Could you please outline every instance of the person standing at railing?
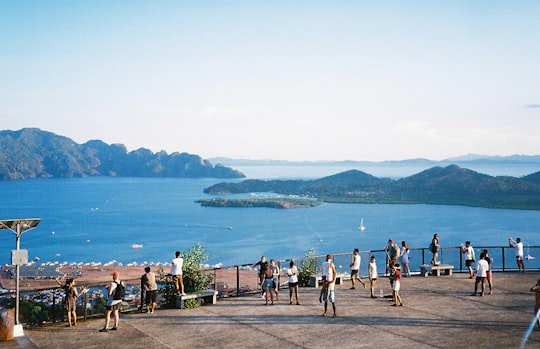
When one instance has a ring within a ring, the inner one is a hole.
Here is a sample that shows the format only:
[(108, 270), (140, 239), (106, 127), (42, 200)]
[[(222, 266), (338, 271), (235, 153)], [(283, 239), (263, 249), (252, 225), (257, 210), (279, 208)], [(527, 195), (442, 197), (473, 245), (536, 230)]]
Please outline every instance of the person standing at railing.
[(485, 259), (488, 263), (489, 267), (487, 273), (486, 272), (486, 277), (489, 288), (489, 294), (492, 295), (493, 293), (493, 275), (492, 270), (493, 258), (490, 257), (487, 249), (483, 249), (482, 252), (484, 253)]
[(438, 234), (434, 234), (432, 241), (430, 245), (430, 249), (432, 253), (432, 258), (431, 263), (432, 265), (436, 265), (440, 264), (437, 262), (438, 253), (438, 249), (440, 248), (439, 240), (439, 236)]
[(461, 252), (464, 253), (465, 257), (466, 267), (468, 268), (469, 272), (469, 277), (470, 279), (474, 278), (474, 271), (472, 267), (472, 266), (475, 261), (475, 256), (474, 249), (471, 245), (471, 241), (466, 241), (465, 245), (461, 245)]
[(512, 237), (509, 237), (508, 242), (509, 240), (509, 246), (514, 247), (516, 255), (516, 261), (518, 268), (519, 271), (525, 272), (524, 258), (523, 245), (520, 238), (519, 237), (515, 240), (514, 241)]
[(119, 287), (126, 287), (119, 279), (119, 273), (115, 271), (112, 275), (113, 279), (110, 283), (108, 287), (108, 295), (106, 309), (105, 320), (105, 324), (103, 328), (98, 331), (101, 332), (109, 332), (110, 316), (112, 312), (114, 316), (114, 326), (110, 330), (116, 331), (118, 327), (119, 319), (119, 311), (122, 300), (121, 295), (117, 296), (116, 289)]
[(411, 276), (410, 275), (409, 260), (410, 259), (409, 254), (410, 249), (406, 241), (402, 241), (401, 256), (400, 254), (399, 261), (403, 269), (402, 276), (407, 277)]
[(391, 239), (388, 240), (388, 244), (389, 245), (384, 248), (388, 255), (389, 259), (389, 265), (390, 269), (397, 263), (397, 259), (400, 255), (400, 249), (398, 245)]
[(74, 279), (68, 278), (63, 285), (58, 279), (55, 279), (58, 285), (60, 285), (65, 291), (65, 308), (67, 313), (68, 327), (72, 327), (72, 321), (74, 326), (78, 325), (77, 324), (76, 303), (79, 296), (87, 292), (87, 288), (83, 288), (80, 293), (77, 290)]
[(181, 254), (179, 251), (175, 251), (175, 257), (171, 263), (171, 271), (170, 273), (173, 277), (173, 281), (175, 286), (176, 294), (179, 295), (185, 295), (183, 281), (183, 258), (181, 258)]
[(146, 295), (145, 299), (146, 309), (148, 313), (153, 314), (155, 310), (157, 299), (157, 286), (156, 277), (155, 273), (150, 270), (152, 269), (148, 266), (144, 268), (146, 273), (141, 276), (141, 287), (145, 290)]

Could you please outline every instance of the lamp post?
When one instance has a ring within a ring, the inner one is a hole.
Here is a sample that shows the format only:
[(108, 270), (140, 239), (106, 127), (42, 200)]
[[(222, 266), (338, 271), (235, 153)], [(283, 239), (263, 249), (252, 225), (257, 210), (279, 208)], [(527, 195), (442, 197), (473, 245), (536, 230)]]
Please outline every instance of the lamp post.
[[(20, 250), (20, 238), (23, 233), (36, 227), (42, 219), (40, 218), (29, 218), (25, 219), (0, 220), (0, 229), (7, 229), (16, 235), (16, 250), (12, 252), (12, 264), (16, 264), (16, 290), (15, 323), (16, 326), (21, 327), (19, 321), (19, 300), (20, 296), (19, 289), (20, 283), (19, 285), (20, 264), (27, 263), (28, 256), (27, 255), (27, 251), (24, 250)], [(26, 254), (22, 253), (22, 251), (26, 251)], [(22, 333), (22, 327), (20, 332)]]

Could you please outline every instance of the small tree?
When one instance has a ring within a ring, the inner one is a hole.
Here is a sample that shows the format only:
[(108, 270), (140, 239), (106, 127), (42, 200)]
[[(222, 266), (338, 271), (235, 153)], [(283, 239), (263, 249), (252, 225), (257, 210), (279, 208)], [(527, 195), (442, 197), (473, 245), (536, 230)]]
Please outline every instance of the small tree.
[(304, 287), (309, 285), (310, 281), (310, 277), (316, 273), (317, 267), (317, 259), (315, 255), (315, 248), (310, 248), (305, 255), (305, 257), (302, 261), (300, 265), (299, 272), (299, 286)]
[[(186, 252), (182, 252), (182, 257), (184, 261), (183, 268), (183, 276), (184, 292), (194, 292), (207, 290), (209, 286), (213, 281), (213, 275), (202, 270), (201, 269), (201, 265), (211, 257), (199, 242)], [(160, 292), (165, 297), (165, 307), (175, 307), (176, 305), (175, 290), (173, 285), (167, 282)], [(185, 308), (194, 308), (198, 306), (197, 300), (193, 299), (189, 299), (184, 302)], [(162, 268), (157, 271), (161, 279), (166, 278)]]

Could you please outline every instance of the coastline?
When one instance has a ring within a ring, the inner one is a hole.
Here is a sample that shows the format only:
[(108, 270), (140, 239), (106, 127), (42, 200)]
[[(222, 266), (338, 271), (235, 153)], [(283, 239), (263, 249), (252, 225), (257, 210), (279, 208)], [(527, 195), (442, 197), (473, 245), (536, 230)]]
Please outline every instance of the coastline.
[[(55, 270), (63, 275), (60, 279), (64, 280), (70, 277), (74, 278), (78, 287), (91, 284), (108, 283), (112, 278), (112, 272), (119, 272), (120, 280), (131, 281), (139, 279), (144, 272), (146, 265), (128, 266), (105, 266), (101, 265), (95, 266), (90, 265), (84, 266), (62, 265)], [(20, 289), (22, 292), (37, 289), (59, 288), (54, 276), (34, 278), (32, 277), (20, 277)], [(225, 268), (223, 269), (216, 269), (216, 278), (220, 283), (231, 284), (236, 280), (236, 268)], [(5, 265), (0, 272), (0, 286), (7, 290), (15, 290), (16, 282), (15, 278), (10, 278)], [(241, 270), (241, 282), (247, 284), (256, 279), (257, 271), (252, 268), (247, 270)], [(165, 273), (169, 273), (170, 267), (167, 265), (163, 266), (151, 266), (151, 270), (155, 272), (162, 267)]]

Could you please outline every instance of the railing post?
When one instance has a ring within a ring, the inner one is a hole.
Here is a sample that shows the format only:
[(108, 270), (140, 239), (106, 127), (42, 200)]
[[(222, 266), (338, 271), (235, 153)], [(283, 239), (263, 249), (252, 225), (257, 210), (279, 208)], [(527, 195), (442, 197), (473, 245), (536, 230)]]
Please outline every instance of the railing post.
[(422, 265), (425, 264), (425, 248), (422, 248), (422, 263), (421, 263)]
[(56, 299), (57, 291), (55, 288), (53, 291), (53, 300), (51, 316), (52, 316), (52, 323), (54, 324), (56, 320)]
[(278, 292), (280, 288), (280, 284), (281, 268), (281, 263), (282, 262), (278, 261), (278, 286), (277, 284), (276, 288)]
[(236, 293), (237, 297), (239, 296), (240, 292), (240, 284), (239, 280), (240, 276), (239, 269), (240, 271), (240, 268), (237, 264), (236, 269)]
[(88, 297), (88, 293), (86, 292), (84, 292), (83, 299), (83, 310), (84, 308), (83, 317), (84, 321), (88, 320), (87, 319), (87, 311)]
[(501, 253), (502, 257), (502, 270), (504, 273), (505, 269), (505, 249), (503, 245), (501, 248), (502, 249)]

